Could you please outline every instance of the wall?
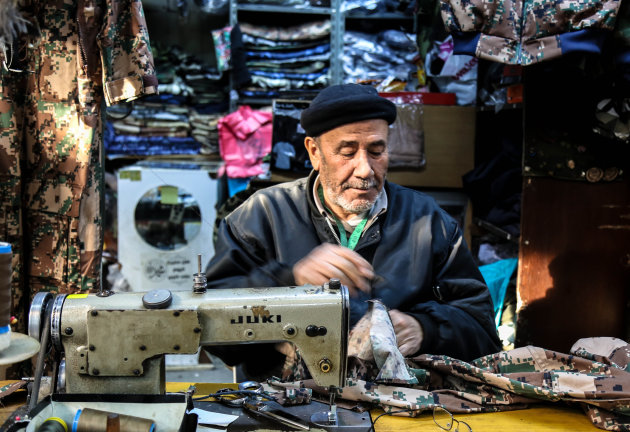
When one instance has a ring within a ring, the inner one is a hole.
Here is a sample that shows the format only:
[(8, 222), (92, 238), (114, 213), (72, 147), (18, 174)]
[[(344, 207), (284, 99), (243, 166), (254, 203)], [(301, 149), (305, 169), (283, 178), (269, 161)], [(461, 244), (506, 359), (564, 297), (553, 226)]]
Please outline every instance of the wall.
[[(524, 185), (523, 190), (518, 290), (520, 301), (516, 338), (517, 347), (530, 344), (566, 353), (576, 340), (583, 337), (604, 336), (628, 338), (628, 306), (630, 282), (630, 179), (628, 165), (630, 150), (628, 143), (607, 138), (594, 132), (596, 106), (601, 99), (615, 94), (613, 88), (606, 85), (614, 82), (614, 77), (607, 76), (599, 57), (567, 58), (527, 68), (525, 76)], [(617, 176), (595, 176), (598, 169), (609, 173), (616, 169)]]

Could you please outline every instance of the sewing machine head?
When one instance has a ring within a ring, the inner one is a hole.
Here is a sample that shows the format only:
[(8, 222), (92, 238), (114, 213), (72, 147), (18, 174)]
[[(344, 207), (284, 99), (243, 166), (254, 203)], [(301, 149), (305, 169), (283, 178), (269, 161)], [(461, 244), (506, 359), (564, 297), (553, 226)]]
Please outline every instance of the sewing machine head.
[(195, 354), (200, 346), (289, 341), (298, 347), (313, 378), (318, 385), (342, 387), (345, 382), (348, 323), (348, 290), (335, 281), (323, 286), (304, 286), (292, 287), (179, 291), (158, 290), (145, 293), (118, 293), (108, 296), (91, 294), (58, 295), (53, 298), (50, 293), (38, 293), (32, 304), (29, 320), (29, 333), (37, 338), (44, 327), (44, 321), (50, 315), (50, 336), (57, 351), (65, 355), (65, 393), (130, 394), (163, 394), (165, 390), (164, 354)]

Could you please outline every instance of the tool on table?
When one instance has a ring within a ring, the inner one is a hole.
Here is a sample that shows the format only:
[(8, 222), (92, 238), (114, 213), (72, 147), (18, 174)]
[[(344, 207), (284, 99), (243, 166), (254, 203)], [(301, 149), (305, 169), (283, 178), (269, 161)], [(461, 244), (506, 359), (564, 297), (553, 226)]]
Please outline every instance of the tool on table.
[(241, 408), (252, 415), (262, 417), (285, 426), (289, 426), (296, 429), (305, 430), (310, 430), (310, 426), (305, 421), (298, 417), (289, 413), (278, 403), (271, 396), (264, 392), (262, 384), (254, 381), (246, 381), (239, 384), (239, 390), (227, 389), (223, 389), (214, 395), (218, 401), (228, 406)]
[(274, 401), (265, 401), (252, 397), (247, 397), (243, 404), (243, 408), (247, 411), (255, 415), (263, 417), (287, 426), (302, 430), (310, 430), (310, 426), (297, 416), (294, 416), (282, 410), (281, 405)]

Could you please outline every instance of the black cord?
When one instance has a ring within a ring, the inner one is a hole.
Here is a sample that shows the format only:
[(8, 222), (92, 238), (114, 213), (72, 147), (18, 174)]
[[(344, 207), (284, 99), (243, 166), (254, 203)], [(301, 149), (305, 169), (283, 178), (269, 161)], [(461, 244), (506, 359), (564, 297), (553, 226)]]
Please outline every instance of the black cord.
[(266, 393), (261, 393), (256, 391), (248, 390), (235, 390), (231, 391), (222, 391), (215, 393), (194, 398), (191, 399), (194, 401), (201, 400), (211, 398), (215, 398), (221, 401), (229, 401), (229, 399), (222, 398), (225, 396), (231, 395), (248, 396), (261, 397), (268, 400), (276, 401), (276, 398)]
[(386, 415), (390, 415), (395, 414), (406, 412), (412, 412), (415, 410), (409, 409), (404, 409), (402, 410), (386, 412), (385, 412), (377, 416), (372, 422), (371, 428), (371, 432), (375, 432), (375, 424), (377, 420)]

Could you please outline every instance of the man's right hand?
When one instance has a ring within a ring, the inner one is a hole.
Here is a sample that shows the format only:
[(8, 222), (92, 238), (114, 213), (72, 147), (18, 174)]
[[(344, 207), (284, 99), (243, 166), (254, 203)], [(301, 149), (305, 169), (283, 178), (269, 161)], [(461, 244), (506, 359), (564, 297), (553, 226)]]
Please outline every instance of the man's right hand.
[(297, 285), (311, 284), (316, 285), (321, 285), (327, 282), (332, 278), (338, 278), (342, 284), (348, 287), (350, 295), (356, 295), (358, 290), (369, 294), (371, 289), (371, 281), (375, 275), (371, 264), (357, 253), (347, 248), (329, 243), (324, 243), (311, 251), (308, 255), (294, 265), (293, 274)]

